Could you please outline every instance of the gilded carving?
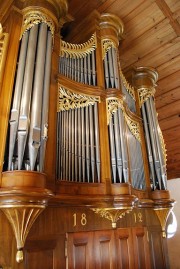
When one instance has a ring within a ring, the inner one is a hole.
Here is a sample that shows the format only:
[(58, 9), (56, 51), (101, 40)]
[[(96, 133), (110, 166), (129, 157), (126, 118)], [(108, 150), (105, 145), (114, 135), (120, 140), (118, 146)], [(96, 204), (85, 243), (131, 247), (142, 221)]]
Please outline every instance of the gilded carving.
[(60, 56), (62, 57), (67, 56), (65, 57), (76, 58), (82, 58), (91, 53), (96, 49), (97, 43), (96, 38), (96, 34), (93, 34), (91, 38), (86, 42), (81, 44), (74, 44), (66, 42), (62, 40), (61, 39)]
[(98, 97), (89, 96), (71, 92), (68, 90), (60, 86), (59, 88), (58, 95), (58, 106), (57, 110), (58, 112), (61, 111), (78, 108), (83, 107), (85, 107), (89, 105), (93, 105), (96, 102), (100, 102), (100, 98)]
[(158, 124), (158, 128), (157, 126), (158, 130), (158, 132), (160, 140), (162, 151), (165, 165), (166, 165), (167, 159), (166, 147), (162, 133), (161, 129), (160, 128)]
[(162, 236), (165, 237), (166, 237), (166, 231), (165, 233), (166, 224), (168, 217), (172, 209), (173, 208), (156, 208), (158, 209), (154, 209), (156, 214), (157, 215), (161, 225), (162, 229)]
[(128, 114), (124, 112), (124, 116), (127, 124), (131, 132), (136, 138), (139, 142), (141, 142), (140, 133), (140, 127), (138, 122), (134, 120), (130, 117), (127, 115)]
[(92, 212), (93, 210), (94, 212), (102, 217), (107, 219), (111, 221), (112, 223), (112, 228), (116, 228), (117, 222), (120, 219), (124, 217), (126, 213), (128, 213), (133, 209), (130, 207), (127, 207), (123, 208), (91, 208)]
[(134, 87), (129, 84), (124, 75), (121, 69), (120, 70), (120, 76), (123, 84), (127, 91), (131, 96), (135, 101), (135, 91)]
[(107, 123), (109, 124), (111, 118), (113, 114), (117, 111), (119, 107), (123, 110), (123, 100), (120, 99), (115, 97), (111, 97), (106, 99), (107, 115)]
[(25, 31), (27, 31), (33, 27), (35, 25), (41, 23), (46, 23), (49, 27), (51, 31), (53, 37), (54, 35), (55, 28), (53, 20), (49, 17), (40, 11), (33, 11), (29, 12), (24, 15), (24, 19), (21, 34), (21, 38)]
[(25, 205), (15, 205), (9, 206), (11, 205), (6, 205), (2, 206), (1, 204), (1, 209), (4, 213), (8, 219), (11, 224), (12, 227), (15, 235), (17, 244), (17, 248), (16, 261), (19, 262), (23, 261), (23, 252), (22, 250), (24, 246), (26, 238), (34, 222), (41, 212), (44, 210), (45, 206), (43, 205), (35, 205), (31, 206)]
[(103, 39), (102, 42), (102, 58), (104, 59), (107, 52), (107, 51), (113, 47), (116, 48), (115, 44), (112, 40), (108, 39)]
[(155, 89), (154, 87), (150, 88), (143, 87), (139, 89), (138, 90), (139, 99), (140, 107), (142, 106), (144, 102), (146, 102), (149, 98), (150, 97), (155, 95)]
[(111, 97), (113, 98), (108, 98), (106, 99), (107, 115), (107, 123), (108, 125), (112, 116), (118, 109), (119, 108), (121, 108), (126, 122), (131, 132), (136, 138), (139, 142), (141, 142), (140, 133), (140, 127), (138, 122), (134, 120), (129, 116), (128, 115), (125, 110), (123, 104), (123, 100), (115, 97)]

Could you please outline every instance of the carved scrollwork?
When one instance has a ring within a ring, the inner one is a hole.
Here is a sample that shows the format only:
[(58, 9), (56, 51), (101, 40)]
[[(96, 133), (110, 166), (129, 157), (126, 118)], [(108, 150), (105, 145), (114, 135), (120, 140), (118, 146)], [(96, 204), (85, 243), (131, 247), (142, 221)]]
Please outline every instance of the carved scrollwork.
[(139, 142), (141, 142), (140, 133), (140, 127), (138, 122), (134, 120), (130, 117), (127, 115), (128, 114), (124, 112), (124, 116), (127, 124), (131, 132), (136, 138)]
[(123, 100), (120, 99), (115, 97), (111, 97), (106, 99), (107, 115), (107, 123), (109, 124), (111, 118), (113, 114), (117, 111), (119, 107), (123, 110)]
[(58, 107), (57, 112), (61, 111), (78, 108), (83, 107), (90, 105), (92, 105), (96, 102), (100, 102), (100, 98), (86, 95), (79, 94), (71, 92), (68, 90), (60, 86), (59, 88), (58, 97)]
[(109, 39), (103, 39), (102, 42), (102, 58), (104, 59), (107, 52), (107, 51), (113, 47), (116, 48), (116, 47), (113, 41)]
[(155, 92), (155, 88), (154, 87), (150, 88), (143, 87), (139, 89), (138, 90), (139, 98), (140, 108), (143, 104), (143, 103), (147, 101), (148, 98), (149, 100), (149, 97), (154, 96)]
[(40, 11), (33, 11), (29, 12), (24, 15), (24, 19), (21, 34), (21, 38), (25, 31), (27, 31), (33, 27), (34, 25), (45, 22), (49, 27), (51, 31), (53, 37), (54, 35), (55, 28), (53, 20), (51, 18)]
[(115, 98), (117, 97), (111, 97), (113, 98), (108, 98), (106, 99), (107, 115), (107, 121), (108, 125), (112, 116), (118, 109), (119, 108), (121, 108), (126, 122), (131, 132), (136, 138), (139, 141), (141, 141), (140, 134), (140, 127), (138, 122), (134, 120), (129, 116), (128, 115), (125, 110), (123, 104), (123, 99)]
[(133, 209), (130, 207), (125, 208), (127, 207), (123, 208), (119, 208), (121, 209), (117, 208), (91, 208), (91, 210), (95, 212), (95, 213), (99, 215), (103, 218), (105, 218), (111, 221), (112, 223), (112, 228), (116, 228), (117, 222), (120, 219), (124, 217), (126, 213), (128, 213)]
[(157, 126), (158, 130), (158, 132), (159, 136), (162, 149), (163, 156), (165, 165), (166, 167), (167, 158), (166, 147), (162, 133), (161, 129), (160, 128), (158, 124), (158, 128)]
[(127, 91), (131, 96), (135, 101), (135, 91), (134, 87), (129, 84), (124, 75), (121, 69), (120, 70), (120, 76), (123, 84)]
[(74, 44), (66, 42), (62, 40), (61, 39), (61, 43), (60, 56), (62, 57), (64, 56), (72, 58), (82, 58), (91, 53), (95, 50), (97, 46), (96, 35), (97, 34), (93, 34), (91, 38), (86, 42), (81, 44)]

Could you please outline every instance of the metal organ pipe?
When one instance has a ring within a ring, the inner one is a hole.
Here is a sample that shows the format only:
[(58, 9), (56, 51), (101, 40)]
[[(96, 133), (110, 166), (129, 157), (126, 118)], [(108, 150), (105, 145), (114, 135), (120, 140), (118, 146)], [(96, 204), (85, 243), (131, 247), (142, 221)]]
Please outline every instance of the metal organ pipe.
[(50, 80), (51, 68), (51, 64), (52, 44), (52, 35), (50, 31), (48, 31), (47, 42), (46, 57), (45, 66), (43, 94), (43, 98), (42, 105), (43, 103), (42, 110), (42, 117), (41, 128), (42, 132), (41, 137), (41, 142), (39, 162), (40, 172), (42, 172), (44, 168), (45, 151), (46, 147), (47, 135), (48, 129), (48, 125), (49, 99), (49, 94)]
[(14, 93), (13, 103), (11, 111), (10, 124), (10, 131), (9, 146), (8, 165), (8, 170), (12, 170), (15, 169), (15, 164), (12, 163), (14, 150), (17, 133), (18, 123), (20, 104), (24, 75), (25, 66), (26, 60), (27, 49), (29, 34), (29, 32), (25, 32), (22, 38), (20, 52), (19, 60), (18, 64), (17, 75)]
[[(48, 26), (44, 22), (39, 24), (36, 24), (29, 30), (24, 33), (22, 38), (19, 57), (19, 61), (17, 71), (17, 75), (15, 83), (15, 87), (10, 120), (10, 135), (9, 139), (10, 143), (8, 161), (8, 170), (15, 169), (21, 170), (22, 169), (43, 171), (47, 136), (48, 118), (49, 94), (52, 45), (52, 33), (48, 30)], [(13, 158), (18, 159), (18, 164), (16, 168), (12, 163)], [(14, 152), (15, 142), (16, 137), (17, 139), (18, 153)], [(28, 145), (27, 142), (27, 137), (28, 139)]]
[(21, 170), (22, 166), (24, 153), (26, 144), (26, 140), (28, 135), (29, 123), (29, 118), (31, 99), (32, 86), (33, 82), (34, 66), (36, 49), (38, 32), (38, 25), (34, 25), (30, 30), (27, 55), (24, 79), (22, 95), (21, 100), (21, 104), (19, 121), (18, 130), (18, 170)]
[(29, 148), (30, 170), (34, 170), (38, 152), (40, 146), (41, 136), (41, 118), (42, 104), (43, 92), (44, 70), (45, 62), (47, 39), (47, 26), (45, 23), (41, 23), (40, 26), (38, 39), (37, 52), (36, 61), (35, 74), (33, 92), (32, 102), (31, 113), (30, 129), (29, 136)]

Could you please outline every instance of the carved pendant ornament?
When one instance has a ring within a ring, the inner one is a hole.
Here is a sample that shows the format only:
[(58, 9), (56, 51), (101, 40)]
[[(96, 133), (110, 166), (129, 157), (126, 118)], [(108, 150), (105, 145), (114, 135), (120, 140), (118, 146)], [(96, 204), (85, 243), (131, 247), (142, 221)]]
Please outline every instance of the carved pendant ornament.
[(112, 223), (112, 228), (116, 228), (117, 224), (117, 221), (125, 216), (126, 213), (131, 213), (129, 212), (133, 209), (130, 207), (126, 207), (128, 208), (118, 208), (120, 209), (116, 208), (91, 208), (91, 210), (95, 212), (95, 213), (99, 215), (103, 218), (105, 218), (111, 221)]

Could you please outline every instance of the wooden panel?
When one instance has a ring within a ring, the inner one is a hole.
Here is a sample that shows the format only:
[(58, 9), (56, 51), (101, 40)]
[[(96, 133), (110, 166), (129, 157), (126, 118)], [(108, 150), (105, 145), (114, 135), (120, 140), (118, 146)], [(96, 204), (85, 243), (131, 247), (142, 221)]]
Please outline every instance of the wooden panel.
[(162, 119), (170, 117), (172, 115), (179, 115), (180, 113), (180, 100), (177, 101), (172, 103), (171, 103), (168, 105), (164, 106), (157, 110), (158, 114), (159, 114), (158, 117), (159, 120), (163, 120)]
[(149, 248), (147, 240), (147, 231), (146, 229), (142, 227), (140, 227), (132, 229), (133, 236), (134, 250), (135, 263), (138, 269), (150, 269), (150, 261)]
[(162, 239), (162, 235), (157, 231), (154, 230), (149, 232), (150, 244), (151, 251), (152, 255), (152, 267), (153, 269), (162, 268), (168, 268), (166, 262), (165, 257), (165, 253), (164, 253), (162, 245), (163, 245)]
[(93, 234), (95, 234), (94, 239), (94, 255), (93, 255), (95, 259), (96, 268), (107, 269), (115, 269), (116, 267), (116, 261), (117, 257), (115, 251), (116, 251), (114, 245), (114, 231), (110, 230), (111, 231), (98, 231)]
[(52, 269), (54, 268), (53, 263), (53, 250), (45, 250), (47, 251), (35, 252), (29, 252), (26, 256), (26, 269), (37, 269), (41, 268), (46, 269)]
[(171, 129), (175, 127), (180, 125), (180, 120), (179, 113), (178, 115), (174, 115), (160, 121), (159, 120), (160, 127), (164, 134), (165, 129), (166, 130)]
[(169, 104), (176, 101), (180, 100), (180, 87), (173, 89), (172, 90), (165, 93), (157, 97), (156, 97), (155, 101), (156, 99), (156, 108), (159, 109), (159, 108)]
[(118, 264), (117, 268), (119, 269), (123, 268), (122, 269), (126, 268), (127, 269), (134, 269), (136, 268), (134, 262), (133, 242), (133, 240), (131, 234), (131, 229), (127, 229), (129, 228), (125, 229), (117, 229), (116, 234), (117, 251), (117, 255), (119, 258), (117, 262), (118, 262)]
[(93, 268), (92, 260), (93, 240), (93, 233), (91, 232), (87, 232), (89, 233), (69, 233), (67, 236), (67, 243), (68, 263), (68, 269), (88, 269)]

